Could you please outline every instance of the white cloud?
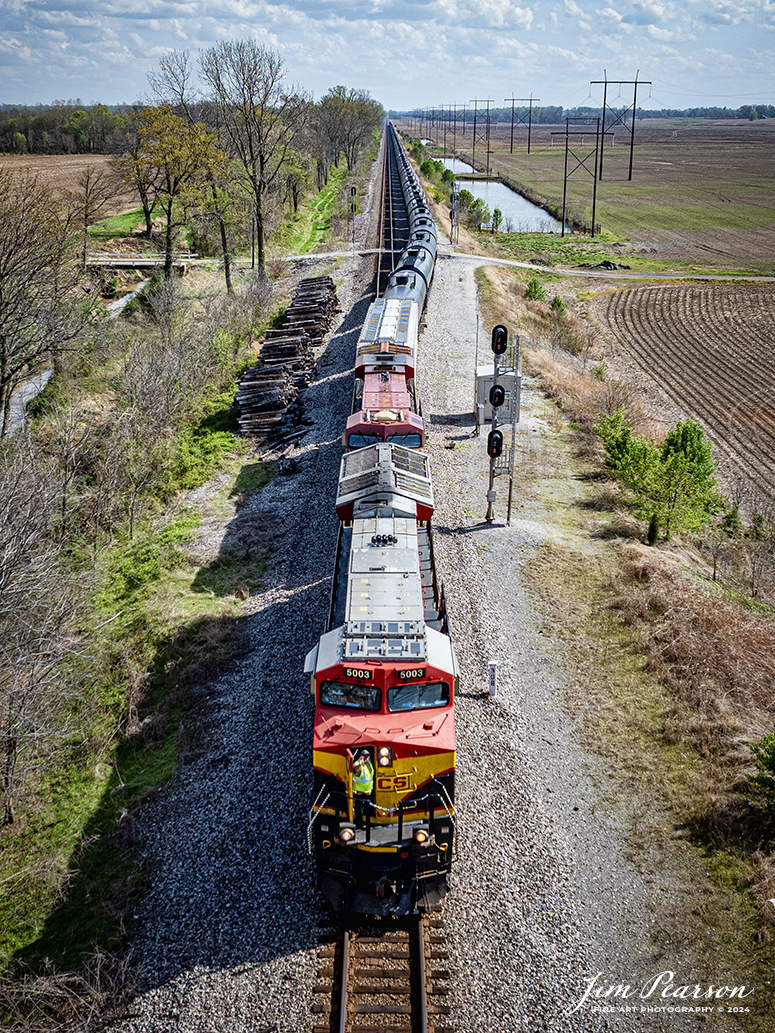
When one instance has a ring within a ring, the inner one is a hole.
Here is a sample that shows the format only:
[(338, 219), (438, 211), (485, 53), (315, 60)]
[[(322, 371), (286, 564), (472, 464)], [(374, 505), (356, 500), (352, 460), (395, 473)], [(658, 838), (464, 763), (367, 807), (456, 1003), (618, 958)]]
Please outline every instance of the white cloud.
[[(67, 93), (112, 102), (130, 100), (147, 91), (146, 73), (166, 49), (202, 49), (222, 39), (254, 38), (280, 50), (286, 59), (290, 78), (320, 95), (337, 82), (365, 88), (389, 107), (466, 102), (473, 95), (499, 97), (504, 92), (541, 96), (543, 103), (572, 105), (585, 99), (589, 81), (607, 74), (627, 79), (640, 67), (642, 78), (655, 78), (659, 71), (673, 83), (688, 69), (685, 86), (695, 104), (704, 90), (710, 104), (752, 90), (751, 102), (764, 83), (762, 70), (775, 65), (775, 2), (769, 0), (601, 0), (553, 0), (548, 4), (509, 0), (259, 0), (107, 0), (0, 0), (3, 22), (2, 56), (7, 102), (42, 102)], [(714, 69), (709, 54), (718, 46), (735, 58), (737, 69), (720, 60)], [(681, 106), (668, 97), (664, 106)]]

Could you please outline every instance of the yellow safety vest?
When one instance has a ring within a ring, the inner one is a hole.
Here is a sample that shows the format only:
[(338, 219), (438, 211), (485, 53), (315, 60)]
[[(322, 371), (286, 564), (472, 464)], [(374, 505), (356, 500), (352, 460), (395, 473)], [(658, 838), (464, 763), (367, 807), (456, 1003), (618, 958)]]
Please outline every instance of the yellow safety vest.
[(354, 772), (353, 777), (353, 792), (361, 794), (368, 795), (372, 793), (374, 784), (374, 769), (370, 760), (367, 760), (360, 770), (360, 774)]

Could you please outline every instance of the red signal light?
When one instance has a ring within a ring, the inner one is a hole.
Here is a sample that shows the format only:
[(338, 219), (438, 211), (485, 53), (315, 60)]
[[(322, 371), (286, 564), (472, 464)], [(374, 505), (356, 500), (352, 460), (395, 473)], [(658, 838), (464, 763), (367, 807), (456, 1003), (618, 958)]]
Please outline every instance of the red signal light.
[(497, 458), (501, 455), (503, 447), (503, 437), (502, 432), (496, 429), (489, 433), (487, 441), (487, 455), (491, 458)]
[(490, 388), (489, 397), (490, 404), (495, 408), (501, 406), (505, 400), (505, 390), (503, 386), (499, 384), (495, 384)]
[(492, 349), (494, 353), (499, 355), (506, 352), (508, 344), (508, 332), (506, 327), (502, 325), (497, 325), (493, 328), (492, 335)]

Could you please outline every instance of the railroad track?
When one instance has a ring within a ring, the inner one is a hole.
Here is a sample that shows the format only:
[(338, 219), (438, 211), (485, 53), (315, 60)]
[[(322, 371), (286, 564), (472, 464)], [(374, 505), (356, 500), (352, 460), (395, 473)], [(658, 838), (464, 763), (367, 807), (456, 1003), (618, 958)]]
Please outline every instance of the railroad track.
[(318, 956), (318, 979), (314, 992), (317, 999), (313, 1005), (314, 1033), (454, 1033), (449, 1021), (449, 973), (441, 918), (413, 916), (409, 919), (358, 926), (342, 925), (322, 930)]

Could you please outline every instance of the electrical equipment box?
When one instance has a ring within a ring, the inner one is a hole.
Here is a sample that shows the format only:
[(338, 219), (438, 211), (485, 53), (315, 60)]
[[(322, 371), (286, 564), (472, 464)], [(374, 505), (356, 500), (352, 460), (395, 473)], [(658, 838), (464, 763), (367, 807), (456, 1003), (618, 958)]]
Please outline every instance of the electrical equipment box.
[[(504, 389), (505, 393), (504, 403), (497, 410), (497, 418), (500, 425), (519, 422), (520, 414), (521, 374), (512, 369), (499, 371), (498, 382)], [(490, 390), (494, 383), (493, 365), (491, 363), (485, 366), (478, 367), (476, 381), (477, 419), (480, 422), (492, 420), (493, 410), (489, 400)]]

